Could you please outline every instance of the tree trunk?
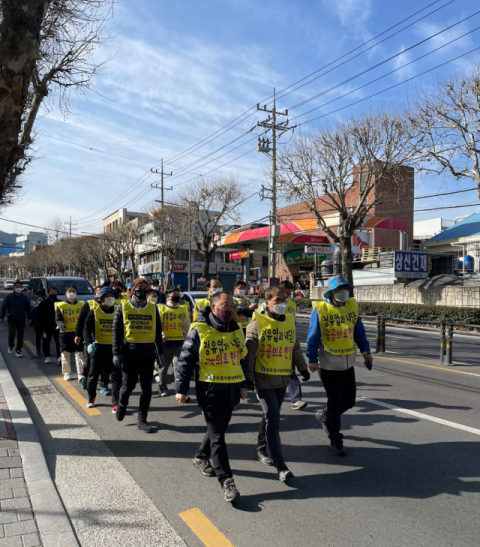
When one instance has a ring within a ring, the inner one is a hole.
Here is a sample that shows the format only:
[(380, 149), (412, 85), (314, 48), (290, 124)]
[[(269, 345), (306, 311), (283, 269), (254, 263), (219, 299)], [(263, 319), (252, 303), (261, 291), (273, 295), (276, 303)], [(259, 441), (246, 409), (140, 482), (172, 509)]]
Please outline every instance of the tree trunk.
[(203, 270), (202, 276), (206, 279), (208, 278), (210, 263), (211, 265), (211, 261), (214, 251), (215, 253), (215, 248), (214, 250), (208, 251), (204, 251), (203, 253), (204, 257), (204, 261)]
[(50, 0), (0, 0), (0, 57), (1, 61), (0, 78), (0, 203), (4, 202), (14, 185), (17, 172), (15, 168), (18, 162), (24, 158), (24, 147), (19, 146), (19, 135), (21, 131), (22, 117), (27, 100), (29, 87), (32, 73), (37, 57), (39, 48), (39, 37), (42, 21)]
[(352, 260), (352, 256), (351, 235), (341, 235), (339, 238), (339, 244), (341, 253), (342, 263), (342, 272), (343, 276), (349, 283), (353, 285)]

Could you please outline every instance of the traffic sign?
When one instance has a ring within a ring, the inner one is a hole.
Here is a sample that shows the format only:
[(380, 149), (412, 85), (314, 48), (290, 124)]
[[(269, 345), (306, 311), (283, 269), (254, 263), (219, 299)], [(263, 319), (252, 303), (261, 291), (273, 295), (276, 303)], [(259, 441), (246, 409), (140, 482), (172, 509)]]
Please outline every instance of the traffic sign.
[(165, 278), (166, 277), (164, 272), (161, 272), (159, 275), (160, 278)]
[(306, 245), (305, 248), (304, 252), (306, 253), (319, 254), (333, 254), (335, 251), (335, 247), (322, 246), (318, 246), (320, 247)]
[(171, 276), (171, 278), (174, 279), (174, 274), (172, 271)]

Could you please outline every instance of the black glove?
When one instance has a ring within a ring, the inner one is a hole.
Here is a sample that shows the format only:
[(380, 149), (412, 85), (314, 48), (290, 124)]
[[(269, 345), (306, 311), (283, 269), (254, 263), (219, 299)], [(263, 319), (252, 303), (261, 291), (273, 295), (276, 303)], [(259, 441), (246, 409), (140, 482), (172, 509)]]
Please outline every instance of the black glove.
[(305, 370), (301, 372), (302, 378), (303, 376), (303, 381), (309, 381), (311, 376), (310, 377), (310, 372), (307, 370)]
[(121, 368), (123, 361), (123, 356), (121, 355), (114, 355), (113, 358), (113, 363), (116, 368)]
[(247, 380), (246, 384), (247, 388), (246, 386), (247, 391), (255, 392), (255, 386), (254, 382), (250, 380), (250, 381)]
[(367, 363), (364, 363), (367, 369), (370, 371), (372, 370), (373, 364), (369, 362), (365, 362)]

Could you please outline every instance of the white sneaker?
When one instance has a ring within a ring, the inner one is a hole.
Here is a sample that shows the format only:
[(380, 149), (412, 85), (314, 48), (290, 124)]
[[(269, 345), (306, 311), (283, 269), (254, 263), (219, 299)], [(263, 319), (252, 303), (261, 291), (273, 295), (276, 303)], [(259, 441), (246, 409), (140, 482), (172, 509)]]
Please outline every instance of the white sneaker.
[(158, 374), (156, 376), (155, 374), (155, 379), (156, 383), (159, 383), (160, 382), (160, 378)]
[(64, 379), (65, 381), (69, 381), (70, 379), (70, 375), (69, 373), (65, 373), (64, 375)]
[(12, 354), (13, 352), (13, 347), (8, 349), (8, 354)]
[(82, 375), (80, 376), (78, 376), (78, 383), (81, 383), (83, 378), (85, 377)]
[(49, 364), (51, 363), (51, 359), (50, 357), (46, 357), (45, 360), (45, 364)]
[(18, 358), (22, 358), (23, 356), (22, 352), (20, 351), (16, 351), (16, 357)]

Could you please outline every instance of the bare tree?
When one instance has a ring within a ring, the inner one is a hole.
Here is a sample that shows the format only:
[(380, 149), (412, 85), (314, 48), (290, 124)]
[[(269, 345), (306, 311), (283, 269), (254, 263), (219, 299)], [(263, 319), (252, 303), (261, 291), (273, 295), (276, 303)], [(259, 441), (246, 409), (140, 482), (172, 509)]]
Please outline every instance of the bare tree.
[(179, 203), (188, 209), (192, 220), (193, 231), (192, 235), (197, 249), (203, 256), (204, 260), (203, 271), (203, 277), (207, 278), (212, 257), (218, 246), (216, 239), (223, 225), (229, 221), (234, 222), (238, 221), (240, 217), (240, 208), (245, 197), (241, 184), (235, 176), (219, 176), (211, 179), (201, 179), (191, 184), (180, 196)]
[(169, 262), (169, 269), (166, 284), (166, 288), (170, 282), (174, 268), (174, 264), (180, 249), (189, 241), (191, 226), (191, 220), (190, 209), (177, 205), (164, 205), (160, 207), (156, 206), (152, 207), (149, 213), (149, 217), (153, 225), (155, 236), (155, 249), (159, 251), (166, 256)]
[(60, 217), (56, 216), (51, 219), (46, 225), (46, 230), (48, 242), (49, 245), (53, 245), (57, 243), (61, 239), (65, 236), (65, 228), (64, 221)]
[(0, 0), (0, 57), (2, 64), (0, 75), (0, 205), (10, 204), (21, 185), (19, 178), (33, 158), (31, 148), (34, 138), (34, 124), (41, 107), (47, 96), (51, 97), (49, 105), (44, 105), (48, 111), (57, 97), (60, 110), (65, 116), (69, 111), (69, 98), (72, 91), (83, 94), (93, 86), (93, 78), (105, 63), (94, 61), (93, 51), (110, 40), (104, 34), (105, 25), (111, 14), (115, 0)]
[(411, 118), (417, 129), (417, 145), (421, 154), (421, 162), (418, 166), (424, 170), (440, 174), (445, 173), (450, 174), (458, 180), (463, 179), (471, 179), (476, 182), (480, 199), (480, 66), (476, 66), (470, 73), (461, 75), (440, 83), (436, 87), (420, 92), (410, 113)]
[[(303, 202), (315, 218), (319, 228), (326, 233), (341, 249), (343, 276), (352, 283), (352, 252), (351, 237), (363, 224), (366, 216), (381, 199), (379, 192), (374, 192), (375, 187), (387, 179), (397, 186), (401, 183), (397, 167), (410, 161), (415, 156), (411, 143), (411, 124), (397, 112), (381, 111), (375, 113), (366, 113), (334, 127), (327, 127), (308, 136), (298, 136), (291, 145), (277, 152), (277, 179), (280, 192), (287, 201), (294, 203)], [(336, 226), (332, 225), (332, 218), (336, 215)], [(401, 196), (401, 188), (397, 188), (397, 196)]]

